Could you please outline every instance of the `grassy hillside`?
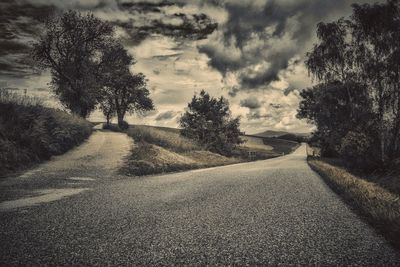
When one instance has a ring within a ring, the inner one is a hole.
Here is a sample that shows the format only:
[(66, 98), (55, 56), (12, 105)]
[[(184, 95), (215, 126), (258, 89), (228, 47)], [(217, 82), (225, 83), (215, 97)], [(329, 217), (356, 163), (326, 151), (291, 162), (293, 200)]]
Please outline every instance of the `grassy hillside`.
[(252, 136), (256, 136), (266, 138), (277, 138), (290, 141), (300, 142), (304, 142), (308, 140), (311, 136), (311, 133), (291, 133), (283, 131), (275, 131), (270, 130), (255, 134)]
[[(294, 151), (300, 144), (299, 142), (282, 139), (278, 138), (270, 137), (261, 137), (249, 135), (247, 135), (244, 137), (251, 141), (249, 146), (248, 146), (246, 141), (245, 145), (251, 148), (254, 147), (251, 143), (255, 141), (253, 140), (262, 140), (262, 143), (266, 146), (270, 148), (271, 148), (270, 153), (273, 153), (279, 156), (283, 154), (288, 154)], [(258, 143), (261, 141), (257, 141)]]
[(255, 134), (252, 134), (252, 136), (265, 137), (278, 137), (289, 133), (285, 131), (278, 131), (269, 130)]
[(133, 149), (131, 155), (127, 161), (127, 165), (122, 169), (123, 173), (129, 175), (142, 175), (167, 172), (192, 169), (208, 167), (218, 166), (254, 160), (266, 159), (281, 156), (283, 152), (288, 153), (298, 146), (298, 143), (274, 139), (270, 146), (263, 138), (251, 136), (244, 136), (242, 137), (246, 142), (238, 147), (233, 157), (226, 157), (206, 150), (192, 140), (186, 138), (180, 135), (180, 130), (175, 128), (159, 127), (138, 125), (130, 126), (126, 133), (134, 139), (136, 145)]
[(68, 114), (62, 111), (41, 106), (40, 101), (28, 97), (24, 97), (5, 91), (0, 90), (0, 177), (9, 173), (26, 168), (49, 158), (53, 155), (58, 155), (63, 153), (85, 140), (91, 134), (91, 124), (85, 120)]
[(121, 171), (127, 175), (141, 175), (161, 173), (184, 170), (225, 165), (241, 162), (239, 158), (229, 158), (204, 150), (192, 141), (180, 135), (179, 130), (172, 130), (172, 128), (167, 128), (147, 126), (140, 126), (131, 126), (127, 131), (128, 135), (132, 137), (135, 141), (135, 145), (125, 167)]

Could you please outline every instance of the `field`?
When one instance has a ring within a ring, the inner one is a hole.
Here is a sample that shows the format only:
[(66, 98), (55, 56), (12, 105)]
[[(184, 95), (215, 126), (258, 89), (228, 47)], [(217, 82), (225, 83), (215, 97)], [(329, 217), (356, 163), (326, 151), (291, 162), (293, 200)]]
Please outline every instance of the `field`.
[(245, 143), (239, 146), (233, 157), (226, 157), (206, 150), (191, 140), (180, 135), (179, 129), (139, 125), (131, 126), (126, 133), (135, 140), (135, 145), (125, 167), (121, 171), (128, 175), (143, 175), (209, 167), (219, 166), (254, 160), (266, 159), (276, 157), (282, 155), (282, 151), (288, 151), (289, 146), (293, 149), (298, 145), (290, 142), (275, 142), (273, 146), (264, 143), (262, 138), (249, 136), (244, 136)]
[(26, 97), (0, 89), (0, 176), (4, 176), (13, 172), (30, 167), (34, 164), (48, 159), (53, 155), (58, 155), (63, 153), (85, 140), (91, 133), (91, 124), (85, 120), (68, 114), (62, 111), (42, 106), (40, 101), (34, 98)]
[(321, 159), (315, 158), (309, 158), (309, 164), (312, 169), (316, 171), (334, 191), (344, 199), (347, 204), (351, 207), (376, 229), (376, 230), (382, 234), (396, 247), (400, 249), (400, 181), (398, 175), (388, 174), (380, 174), (356, 175), (351, 172), (340, 165), (340, 161), (336, 160)]
[(297, 142), (278, 138), (272, 137), (262, 137), (250, 135), (246, 135), (245, 138), (246, 138), (250, 141), (248, 146), (247, 141), (244, 145), (249, 147), (252, 148), (256, 148), (258, 144), (259, 145), (263, 144), (267, 147), (271, 148), (269, 152), (277, 155), (288, 154), (294, 151), (300, 144)]

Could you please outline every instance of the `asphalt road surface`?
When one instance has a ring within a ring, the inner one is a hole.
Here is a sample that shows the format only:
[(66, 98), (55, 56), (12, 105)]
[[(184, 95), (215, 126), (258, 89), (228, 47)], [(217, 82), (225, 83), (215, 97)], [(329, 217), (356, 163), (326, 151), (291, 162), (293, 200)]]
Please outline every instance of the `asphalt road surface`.
[(115, 266), (162, 265), (202, 265), (325, 266), (400, 266), (399, 254), (346, 206), (307, 165), (304, 145), (294, 153), (277, 159), (165, 175), (131, 178), (119, 176), (115, 172), (132, 145), (125, 135), (108, 132), (96, 132), (83, 146), (43, 165), (21, 177), (5, 179), (0, 184), (2, 199), (0, 206), (0, 265), (64, 265), (68, 266), (85, 265)]

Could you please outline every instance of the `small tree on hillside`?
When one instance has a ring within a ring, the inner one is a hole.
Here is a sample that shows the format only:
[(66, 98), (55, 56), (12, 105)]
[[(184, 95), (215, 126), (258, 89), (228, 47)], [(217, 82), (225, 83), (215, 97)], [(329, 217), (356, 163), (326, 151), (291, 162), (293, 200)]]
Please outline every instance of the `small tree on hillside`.
[(103, 86), (102, 93), (101, 108), (106, 117), (116, 114), (118, 119), (118, 124), (122, 129), (124, 126), (124, 118), (126, 113), (130, 113), (146, 111), (154, 109), (153, 101), (149, 97), (149, 92), (146, 86), (146, 81), (145, 77), (142, 73), (136, 74), (132, 74), (128, 68), (135, 63), (133, 57), (128, 54), (125, 48), (118, 42), (114, 42), (105, 50), (102, 59), (101, 69)]
[(228, 101), (225, 98), (221, 97), (219, 99), (211, 97), (209, 94), (202, 90), (199, 96), (195, 95), (192, 100), (188, 105), (188, 110), (183, 115), (180, 120), (180, 125), (182, 128), (181, 134), (187, 137), (195, 140), (210, 150), (222, 154), (230, 154), (235, 147), (244, 142), (240, 137), (241, 133), (239, 127), (240, 126), (239, 117), (233, 118), (232, 119)]
[(98, 76), (99, 60), (103, 49), (112, 38), (113, 32), (113, 28), (111, 24), (95, 17), (91, 14), (83, 15), (75, 11), (68, 11), (58, 18), (51, 19), (46, 23), (45, 32), (33, 46), (33, 56), (41, 68), (50, 69), (52, 76), (52, 84), (55, 92), (63, 105), (74, 113), (82, 117), (86, 117), (94, 110), (98, 100), (100, 86)]

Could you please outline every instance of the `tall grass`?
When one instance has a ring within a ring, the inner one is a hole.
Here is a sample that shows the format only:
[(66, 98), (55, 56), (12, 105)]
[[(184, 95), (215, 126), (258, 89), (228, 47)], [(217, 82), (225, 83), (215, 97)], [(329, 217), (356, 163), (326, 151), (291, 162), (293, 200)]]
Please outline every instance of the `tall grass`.
[(0, 88), (0, 103), (5, 104), (11, 104), (23, 106), (41, 106), (43, 105), (43, 101), (39, 98), (30, 96), (23, 95), (13, 92), (9, 90)]
[(379, 183), (373, 182), (374, 178), (368, 177), (357, 176), (351, 173), (347, 170), (323, 159), (318, 160), (310, 158), (309, 163), (311, 168), (318, 173), (331, 188), (346, 201), (346, 203), (364, 218), (381, 233), (396, 247), (400, 250), (400, 192), (395, 190), (390, 190), (384, 186), (383, 182), (391, 186), (396, 183), (399, 189), (400, 180), (396, 177), (387, 176), (384, 180), (382, 176)]
[(60, 155), (84, 140), (91, 134), (91, 124), (87, 121), (83, 119), (52, 108), (43, 107), (39, 99), (23, 96), (10, 92), (4, 90), (0, 90), (0, 177), (10, 172), (28, 167), (35, 163), (48, 159), (53, 155)]
[(176, 152), (186, 152), (196, 150), (200, 150), (203, 148), (196, 144), (191, 140), (180, 135), (180, 133), (161, 129), (153, 127), (136, 125), (137, 126), (131, 126), (128, 130), (128, 135), (132, 137), (136, 142), (140, 142), (145, 141), (145, 142), (157, 145), (161, 147), (169, 149)]

